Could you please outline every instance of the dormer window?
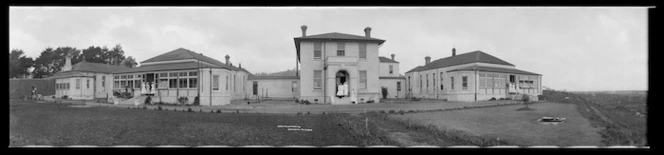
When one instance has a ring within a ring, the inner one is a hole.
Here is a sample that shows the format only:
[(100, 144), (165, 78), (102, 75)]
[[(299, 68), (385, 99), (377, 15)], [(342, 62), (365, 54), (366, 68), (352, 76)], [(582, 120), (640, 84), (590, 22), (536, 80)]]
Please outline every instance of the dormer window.
[(345, 43), (342, 42), (338, 42), (337, 45), (337, 56), (345, 56)]

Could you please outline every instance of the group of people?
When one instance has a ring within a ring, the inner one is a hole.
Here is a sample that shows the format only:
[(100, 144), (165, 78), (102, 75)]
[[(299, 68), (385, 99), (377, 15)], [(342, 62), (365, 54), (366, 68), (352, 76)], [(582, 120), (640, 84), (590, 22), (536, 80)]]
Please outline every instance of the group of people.
[(155, 94), (155, 83), (149, 82), (142, 82), (141, 89), (141, 94)]
[(349, 97), (352, 103), (357, 103), (356, 99), (357, 95), (357, 93), (354, 88), (350, 91), (349, 92), (349, 87), (347, 83), (346, 82), (342, 82), (337, 84), (337, 91), (336, 95), (338, 98)]

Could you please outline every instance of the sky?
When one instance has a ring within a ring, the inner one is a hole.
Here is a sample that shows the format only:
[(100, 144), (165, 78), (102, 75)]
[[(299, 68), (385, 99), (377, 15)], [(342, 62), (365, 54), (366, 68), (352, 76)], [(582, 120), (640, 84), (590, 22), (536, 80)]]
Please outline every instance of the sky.
[(119, 43), (123, 48), (126, 56), (133, 56), (139, 63), (152, 57), (180, 48), (192, 50), (223, 62), (227, 54), (235, 66), (239, 63), (252, 73), (281, 71), (295, 68), (296, 54), (293, 38), (301, 36), (300, 25), (307, 25), (307, 35), (335, 32), (364, 36), (364, 27), (372, 27), (371, 37), (387, 40), (379, 49), (379, 55), (389, 57), (392, 53), (400, 64), (400, 74), (425, 63), (424, 57), (431, 56), (432, 61), (451, 56), (451, 48), (456, 48), (458, 54), (479, 50), (514, 64), (518, 69), (542, 74), (543, 87), (576, 91), (615, 90), (648, 90), (647, 8), (642, 7), (429, 7), (199, 7), (9, 7), (10, 49), (21, 49), (30, 57), (36, 58), (47, 47), (54, 48), (68, 46), (83, 49), (92, 46), (106, 46), (110, 48)]

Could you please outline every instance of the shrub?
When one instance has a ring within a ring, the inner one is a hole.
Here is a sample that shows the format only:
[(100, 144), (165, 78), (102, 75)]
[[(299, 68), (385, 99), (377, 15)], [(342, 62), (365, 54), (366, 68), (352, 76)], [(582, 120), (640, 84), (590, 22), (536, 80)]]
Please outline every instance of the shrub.
[(161, 106), (159, 106), (158, 105), (157, 110), (162, 110)]
[(68, 99), (68, 97), (69, 96), (66, 95), (62, 96), (62, 99)]
[(194, 100), (193, 106), (194, 105), (195, 106), (199, 106), (200, 105), (199, 100), (199, 96), (196, 96)]
[(296, 99), (295, 102), (296, 103), (300, 103), (300, 101)]
[(306, 115), (310, 115), (310, 114), (309, 110), (306, 114)]
[(143, 109), (147, 109), (147, 106), (143, 106)]
[(307, 105), (312, 104), (307, 100), (303, 100), (302, 103), (303, 104)]
[(182, 104), (186, 104), (188, 102), (188, 98), (183, 96), (183, 97), (178, 98), (178, 101)]
[(215, 112), (220, 113), (221, 113), (221, 110), (219, 109)]
[(302, 115), (302, 113), (301, 112), (297, 112), (297, 115)]
[(497, 99), (495, 97), (491, 97), (493, 98), (489, 99), (489, 101), (495, 101)]
[(410, 113), (414, 113), (416, 111), (410, 110), (407, 111)]
[(388, 95), (388, 91), (387, 87), (381, 87), (381, 91), (382, 93), (383, 99), (386, 99)]
[(403, 110), (399, 110), (399, 114), (403, 115), (404, 113), (404, 111)]
[(412, 97), (411, 100), (414, 101), (420, 101), (420, 99), (416, 97)]
[(188, 107), (187, 112), (193, 112), (193, 111), (190, 107), (189, 109)]
[(369, 100), (365, 103), (374, 103), (374, 100)]
[(239, 113), (239, 110), (236, 110), (236, 113)]
[(395, 113), (395, 111), (393, 110), (389, 110), (390, 115), (391, 114)]
[(147, 98), (146, 96), (144, 103), (147, 104), (151, 104), (151, 98), (149, 95)]
[(383, 110), (380, 110), (379, 113), (387, 113)]

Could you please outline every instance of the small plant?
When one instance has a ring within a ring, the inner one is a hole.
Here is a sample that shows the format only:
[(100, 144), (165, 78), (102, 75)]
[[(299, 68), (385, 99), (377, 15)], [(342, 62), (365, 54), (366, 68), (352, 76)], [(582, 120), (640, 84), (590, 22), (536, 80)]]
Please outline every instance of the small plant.
[(158, 105), (157, 110), (162, 110), (161, 106), (159, 106)]
[(412, 101), (420, 101), (420, 99), (416, 97), (412, 97), (411, 100)]
[(408, 113), (414, 113), (416, 111), (410, 110), (408, 110)]
[(199, 98), (199, 96), (196, 96), (194, 100), (193, 106), (194, 105), (195, 106), (199, 106), (200, 105), (199, 101), (200, 103)]
[(217, 113), (221, 113), (221, 109), (219, 109), (215, 112)]
[(311, 112), (307, 111), (306, 115), (310, 115), (310, 113)]
[(193, 111), (190, 107), (189, 109), (188, 107), (187, 112), (193, 112)]
[(379, 113), (385, 113), (385, 111), (384, 110), (380, 110)]
[(489, 99), (489, 101), (495, 101), (497, 99), (495, 97), (491, 97), (493, 98)]
[(296, 99), (295, 102), (296, 103), (300, 103), (300, 101)]
[(152, 99), (151, 98), (150, 96), (149, 96), (145, 98), (144, 104), (148, 105), (151, 104)]
[(188, 98), (183, 96), (183, 97), (178, 98), (178, 101), (182, 104), (184, 105), (185, 104), (188, 102)]
[(388, 91), (387, 87), (381, 87), (381, 92), (384, 100), (385, 99), (386, 99), (388, 95)]
[(403, 115), (404, 113), (404, 111), (403, 110), (399, 110), (399, 114)]
[(371, 100), (369, 100), (365, 103), (374, 103), (374, 100), (372, 98)]
[(66, 95), (62, 96), (62, 99), (68, 99), (68, 97), (69, 96)]
[(393, 110), (389, 110), (390, 115), (391, 114), (395, 113), (395, 111)]
[(300, 103), (307, 105), (311, 104), (312, 103), (307, 100), (304, 100)]

